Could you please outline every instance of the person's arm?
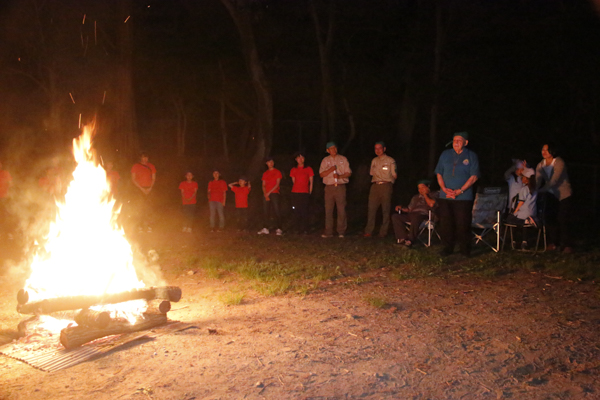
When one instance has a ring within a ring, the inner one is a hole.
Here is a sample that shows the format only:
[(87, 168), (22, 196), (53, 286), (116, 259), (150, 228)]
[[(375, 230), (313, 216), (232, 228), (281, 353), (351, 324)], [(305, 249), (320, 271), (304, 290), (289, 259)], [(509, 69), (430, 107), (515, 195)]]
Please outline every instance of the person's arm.
[(505, 180), (509, 180), (510, 178), (516, 170), (516, 166), (514, 163), (510, 168), (506, 170), (504, 174), (504, 178)]
[(309, 194), (312, 194), (313, 188), (314, 176), (310, 176), (309, 179)]
[(433, 198), (431, 198), (429, 193), (425, 195), (424, 198), (428, 206), (428, 207), (433, 208), (436, 202), (437, 201)]
[(247, 185), (249, 192), (251, 191), (251, 184), (248, 180)]
[(152, 190), (155, 183), (156, 178), (156, 174), (154, 171), (152, 174), (152, 179), (151, 186), (147, 189), (148, 193)]
[(542, 191), (548, 191), (549, 189), (557, 186), (559, 180), (562, 176), (565, 169), (565, 165), (564, 161), (560, 158), (556, 158), (555, 161), (552, 175), (548, 181), (544, 185), (542, 188)]
[(233, 189), (234, 186), (238, 185), (238, 182), (232, 182), (234, 183), (230, 183), (229, 186), (228, 184), (229, 188)]
[[(192, 200), (196, 197), (196, 194), (198, 189), (196, 188), (195, 188), (192, 194), (187, 200), (191, 201)], [(183, 190), (182, 193), (183, 195)]]
[(472, 186), (478, 179), (477, 175), (472, 175), (466, 182), (466, 183), (462, 185), (459, 189), (454, 191), (456, 196), (457, 195), (462, 194)]
[(437, 175), (437, 180), (441, 190), (445, 193), (448, 198), (455, 198), (454, 190), (447, 188), (446, 189), (445, 183), (441, 174), (439, 172)]
[(266, 181), (264, 180), (262, 180), (262, 187), (263, 195), (268, 202), (269, 200), (269, 196), (266, 192)]
[(225, 206), (226, 204), (226, 200), (227, 192), (226, 190), (223, 194), (223, 198), (222, 205)]
[(518, 201), (518, 203), (513, 213), (515, 215), (516, 215), (521, 207), (524, 203), (524, 201)]
[(325, 170), (324, 170), (319, 174), (321, 178), (325, 178), (323, 177), (327, 176), (336, 170), (336, 165), (333, 165), (333, 166)]
[(397, 178), (397, 166), (395, 160), (393, 160), (392, 165), (392, 176), (395, 181)]
[(280, 182), (281, 178), (277, 178), (276, 183), (276, 185), (266, 194), (269, 195), (279, 188), (280, 186)]

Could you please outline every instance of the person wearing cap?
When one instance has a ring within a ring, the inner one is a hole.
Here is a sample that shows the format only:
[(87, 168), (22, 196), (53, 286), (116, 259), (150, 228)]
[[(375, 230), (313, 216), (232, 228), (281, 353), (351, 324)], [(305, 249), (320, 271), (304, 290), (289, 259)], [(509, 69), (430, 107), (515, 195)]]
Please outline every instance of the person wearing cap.
[(364, 237), (371, 237), (375, 226), (375, 221), (378, 207), (382, 208), (382, 224), (379, 231), (379, 237), (384, 238), (388, 232), (390, 219), (391, 201), (393, 189), (393, 184), (397, 177), (396, 163), (394, 159), (386, 154), (386, 148), (384, 142), (380, 141), (375, 143), (374, 150), (376, 156), (372, 161), (370, 171), (372, 178), (372, 185), (369, 192), (368, 209), (368, 218), (364, 233)]
[(275, 221), (276, 235), (280, 236), (283, 234), (280, 207), (280, 182), (282, 178), (282, 175), (280, 171), (274, 167), (274, 161), (272, 157), (267, 157), (265, 160), (268, 170), (263, 173), (262, 180), (263, 201), (264, 221), (264, 228), (257, 233), (260, 235), (270, 233), (268, 224), (270, 224), (271, 214), (273, 214)]
[[(537, 197), (535, 171), (531, 168), (523, 168), (521, 175), (523, 185), (521, 189), (515, 197), (515, 208), (506, 218), (506, 223), (522, 227), (527, 223), (533, 225), (537, 225), (535, 219), (537, 215)], [(528, 244), (524, 228), (521, 233), (522, 241), (521, 248), (526, 249)]]
[(452, 255), (456, 243), (458, 242), (460, 253), (465, 256), (470, 256), (471, 233), (470, 232), (474, 194), (473, 187), (479, 176), (479, 163), (477, 154), (467, 148), (468, 142), (468, 133), (464, 132), (454, 133), (452, 141), (448, 145), (452, 144), (452, 149), (447, 149), (441, 153), (435, 171), (441, 191), (439, 201), (440, 233), (443, 245), (442, 256)]
[(514, 211), (516, 205), (515, 203), (516, 197), (524, 185), (522, 181), (522, 172), (526, 165), (526, 161), (517, 159), (513, 159), (513, 165), (508, 169), (504, 172), (504, 177), (508, 184), (508, 189), (509, 191), (507, 209), (508, 207), (509, 212)]
[(565, 162), (559, 155), (556, 147), (552, 142), (548, 142), (542, 146), (541, 152), (543, 159), (536, 167), (536, 182), (539, 194), (544, 196), (544, 215), (548, 238), (548, 250), (554, 250), (561, 244), (563, 252), (569, 254), (573, 252), (572, 235), (572, 227), (571, 222), (573, 206), (572, 201), (572, 190)]
[(216, 220), (216, 214), (218, 214), (219, 220), (219, 226), (216, 231), (218, 232), (222, 232), (225, 226), (224, 208), (226, 203), (226, 193), (228, 189), (227, 183), (224, 180), (220, 179), (220, 172), (216, 169), (214, 169), (212, 175), (214, 179), (209, 182), (208, 187), (207, 194), (209, 202), (210, 218), (209, 216), (211, 232), (215, 232)]
[(326, 145), (326, 150), (329, 155), (322, 160), (319, 170), (320, 177), (322, 178), (325, 186), (325, 210), (326, 214), (325, 229), (322, 237), (333, 237), (333, 231), (334, 217), (333, 215), (334, 209), (337, 205), (337, 232), (339, 237), (343, 238), (347, 229), (346, 204), (346, 186), (352, 173), (348, 160), (337, 152), (337, 147), (335, 142), (328, 142)]
[[(398, 244), (402, 244), (410, 248), (417, 238), (421, 223), (429, 218), (429, 212), (435, 208), (437, 200), (439, 196), (439, 192), (431, 192), (430, 187), (431, 181), (424, 179), (417, 182), (418, 195), (413, 196), (407, 208), (405, 208), (399, 205), (395, 207), (397, 214), (392, 215), (392, 222), (395, 235)], [(405, 227), (407, 223), (410, 223), (410, 230), (408, 233)]]
[(156, 179), (156, 167), (149, 162), (149, 157), (147, 153), (143, 152), (140, 155), (140, 161), (132, 166), (131, 171), (131, 180), (136, 188), (134, 201), (138, 215), (138, 228), (140, 232), (147, 230), (148, 234), (152, 232), (150, 216), (152, 215), (151, 208), (151, 195)]
[(293, 184), (291, 195), (291, 201), (294, 214), (294, 227), (301, 233), (308, 233), (310, 219), (309, 206), (310, 195), (313, 190), (314, 170), (309, 166), (304, 165), (305, 159), (304, 155), (301, 151), (294, 153), (294, 158), (298, 165), (290, 170), (290, 174)]

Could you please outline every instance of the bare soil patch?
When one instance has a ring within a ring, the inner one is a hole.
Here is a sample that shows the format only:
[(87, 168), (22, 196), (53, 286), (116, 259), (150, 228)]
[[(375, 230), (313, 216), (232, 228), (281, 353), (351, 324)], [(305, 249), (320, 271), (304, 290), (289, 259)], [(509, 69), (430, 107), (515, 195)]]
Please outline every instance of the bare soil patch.
[[(96, 359), (53, 373), (39, 371), (26, 364), (0, 356), (0, 399), (278, 399), (344, 399), (348, 398), (453, 399), (599, 399), (600, 323), (598, 287), (592, 282), (571, 281), (541, 272), (518, 272), (491, 279), (471, 276), (399, 280), (392, 266), (383, 266), (363, 273), (324, 280), (305, 294), (293, 293), (277, 296), (262, 296), (234, 274), (212, 275), (202, 268), (189, 275), (189, 258), (203, 252), (243, 251), (259, 260), (277, 252), (277, 237), (262, 238), (258, 246), (237, 233), (224, 233), (219, 236), (203, 233), (156, 232), (136, 239), (144, 250), (155, 249), (161, 257), (160, 264), (168, 284), (182, 287), (183, 298), (168, 315), (172, 319), (193, 324), (194, 328), (150, 340), (139, 340)], [(8, 335), (23, 317), (16, 313), (16, 293), (21, 284), (5, 269), (1, 280), (0, 311), (1, 329)], [(228, 306), (222, 302), (222, 294), (242, 288), (245, 294), (241, 304)], [(349, 237), (331, 246), (370, 246), (366, 239)], [(322, 238), (315, 236), (298, 236), (299, 251)], [(375, 308), (371, 299), (385, 299), (386, 307)], [(278, 254), (285, 259), (295, 254)], [(10, 247), (3, 248), (9, 259)]]

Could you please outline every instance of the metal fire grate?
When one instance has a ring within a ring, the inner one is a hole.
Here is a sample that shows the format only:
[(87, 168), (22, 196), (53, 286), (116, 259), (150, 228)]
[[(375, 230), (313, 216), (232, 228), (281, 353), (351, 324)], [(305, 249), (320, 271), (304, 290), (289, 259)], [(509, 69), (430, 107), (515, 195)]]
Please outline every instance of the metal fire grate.
[(62, 348), (56, 337), (38, 338), (34, 341), (26, 337), (17, 342), (0, 347), (0, 354), (26, 363), (39, 370), (50, 372), (62, 370), (106, 353), (120, 346), (144, 337), (151, 339), (167, 334), (195, 327), (191, 324), (173, 322), (166, 325), (152, 329), (152, 330), (112, 336), (102, 338), (89, 343), (78, 348), (69, 350)]

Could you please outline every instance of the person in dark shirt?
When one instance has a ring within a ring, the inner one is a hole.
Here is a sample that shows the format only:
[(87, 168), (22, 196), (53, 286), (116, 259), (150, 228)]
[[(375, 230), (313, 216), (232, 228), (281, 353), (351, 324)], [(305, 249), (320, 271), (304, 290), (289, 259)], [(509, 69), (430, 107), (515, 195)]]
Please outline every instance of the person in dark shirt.
[[(429, 211), (434, 209), (439, 196), (439, 192), (431, 192), (430, 187), (431, 182), (428, 180), (419, 180), (417, 187), (419, 193), (412, 198), (409, 204), (406, 208), (399, 205), (394, 208), (399, 213), (392, 215), (392, 222), (396, 239), (398, 244), (402, 244), (410, 248), (418, 236), (420, 224), (429, 218)], [(410, 232), (406, 231), (406, 223), (410, 223)]]

